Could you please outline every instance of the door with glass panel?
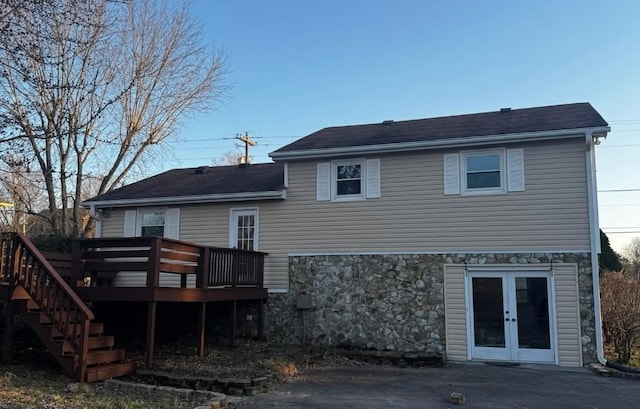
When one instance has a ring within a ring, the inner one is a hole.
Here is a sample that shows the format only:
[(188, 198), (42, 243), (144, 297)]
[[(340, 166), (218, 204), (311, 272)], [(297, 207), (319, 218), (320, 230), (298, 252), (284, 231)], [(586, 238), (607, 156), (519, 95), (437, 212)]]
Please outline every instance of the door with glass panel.
[(555, 358), (551, 286), (551, 278), (548, 272), (471, 272), (468, 277), (467, 288), (469, 305), (468, 322), (471, 359), (479, 359), (528, 362), (554, 362)]

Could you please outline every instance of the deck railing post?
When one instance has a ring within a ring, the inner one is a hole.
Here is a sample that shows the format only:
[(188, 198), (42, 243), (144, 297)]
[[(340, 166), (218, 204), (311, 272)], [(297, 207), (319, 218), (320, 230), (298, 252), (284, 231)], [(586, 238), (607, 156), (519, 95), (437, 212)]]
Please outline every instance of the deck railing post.
[[(90, 329), (90, 320), (86, 317), (82, 317), (80, 321), (80, 336), (78, 352), (78, 359), (77, 374), (78, 380), (83, 384), (86, 380), (87, 361), (88, 349), (88, 340)], [(68, 326), (67, 328), (75, 328), (75, 321), (73, 324)], [(72, 330), (72, 336), (74, 335)]]
[(151, 247), (149, 255), (147, 274), (147, 288), (155, 288), (159, 286), (160, 260), (161, 242), (161, 238), (157, 237), (151, 240)]
[(72, 261), (71, 270), (70, 285), (77, 287), (84, 286), (84, 274), (81, 261), (82, 257), (82, 251), (81, 244), (80, 240), (72, 240)]
[(258, 287), (262, 288), (264, 284), (264, 263), (265, 255), (261, 253), (261, 254), (258, 255), (258, 260), (256, 268), (257, 271), (256, 276), (257, 281), (256, 284)]
[(240, 250), (234, 250), (233, 253), (233, 257), (232, 280), (232, 287), (235, 288), (237, 287), (238, 279), (240, 264), (240, 254), (241, 256)]
[(211, 251), (209, 247), (203, 247), (200, 252), (200, 256), (198, 262), (197, 274), (196, 279), (196, 288), (207, 288), (209, 280), (211, 266), (210, 259)]

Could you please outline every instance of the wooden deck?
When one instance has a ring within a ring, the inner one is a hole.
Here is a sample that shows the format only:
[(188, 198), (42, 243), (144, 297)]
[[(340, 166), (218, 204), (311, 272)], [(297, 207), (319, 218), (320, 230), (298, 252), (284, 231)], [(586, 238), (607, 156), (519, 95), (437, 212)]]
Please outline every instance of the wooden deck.
[[(86, 301), (207, 302), (242, 300), (263, 300), (267, 298), (267, 290), (263, 287), (264, 259), (266, 253), (234, 249), (210, 247), (164, 238), (128, 238), (124, 239), (91, 239), (74, 241), (69, 276), (69, 280), (77, 293)], [(136, 278), (138, 283), (127, 280), (127, 276)]]
[[(237, 301), (255, 301), (258, 313), (258, 335), (263, 336), (263, 304), (267, 298), (267, 289), (263, 288), (264, 259), (266, 253), (243, 250), (213, 247), (163, 238), (115, 238), (74, 240), (71, 254), (45, 252), (41, 254), (23, 235), (4, 236), (0, 249), (0, 281), (18, 287), (32, 283), (27, 274), (24, 284), (15, 281), (17, 255), (12, 252), (10, 243), (25, 243), (29, 251), (29, 259), (22, 256), (21, 271), (31, 271), (32, 260), (36, 260), (49, 277), (54, 277), (60, 288), (64, 287), (68, 298), (73, 300), (76, 309), (85, 311), (87, 326), (93, 317), (85, 303), (92, 302), (141, 302), (147, 304), (145, 363), (152, 366), (157, 315), (157, 303), (162, 302), (199, 303), (198, 331), (199, 337), (197, 349), (200, 356), (204, 355), (206, 311), (208, 303), (227, 302), (230, 306), (231, 345), (235, 340)], [(41, 278), (43, 284), (51, 279)]]

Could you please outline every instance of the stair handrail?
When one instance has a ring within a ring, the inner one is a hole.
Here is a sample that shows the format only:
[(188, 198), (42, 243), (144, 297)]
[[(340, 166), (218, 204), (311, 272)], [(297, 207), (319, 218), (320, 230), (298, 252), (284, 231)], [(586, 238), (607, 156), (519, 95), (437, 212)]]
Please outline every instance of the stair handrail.
[[(26, 236), (20, 233), (10, 233), (14, 241), (12, 252), (13, 262), (11, 274), (41, 308), (42, 312), (46, 315), (66, 341), (74, 347), (78, 360), (76, 364), (78, 379), (83, 382), (86, 374), (86, 360), (88, 352), (88, 342), (90, 323), (96, 318), (91, 310)], [(57, 308), (69, 306), (69, 311), (65, 319), (57, 318), (55, 313)], [(75, 307), (76, 317), (71, 323), (71, 307)], [(55, 287), (61, 291), (51, 294), (53, 287), (51, 282), (55, 283)], [(53, 301), (54, 305), (49, 304), (44, 308), (44, 300), (48, 297), (47, 302)], [(39, 277), (34, 278), (34, 273), (44, 273), (44, 278)], [(76, 325), (80, 325), (80, 333), (77, 337)], [(31, 266), (27, 262), (29, 254), (31, 258)], [(62, 303), (57, 302), (58, 296), (63, 299)], [(37, 282), (44, 281), (39, 287)], [(69, 300), (69, 305), (64, 298)], [(47, 279), (51, 281), (47, 283)]]

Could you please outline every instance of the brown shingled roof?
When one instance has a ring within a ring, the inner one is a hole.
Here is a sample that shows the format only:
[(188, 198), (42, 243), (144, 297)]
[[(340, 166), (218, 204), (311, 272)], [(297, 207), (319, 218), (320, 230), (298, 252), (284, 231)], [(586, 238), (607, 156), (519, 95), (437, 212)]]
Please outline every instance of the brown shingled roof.
[(606, 122), (588, 102), (560, 105), (498, 111), (482, 113), (403, 121), (387, 121), (380, 123), (363, 125), (330, 127), (322, 129), (277, 150), (273, 153), (280, 153), (318, 149), (324, 149), (438, 140), (480, 136), (524, 133), (607, 126)]
[(270, 163), (239, 166), (202, 167), (194, 168), (174, 169), (111, 191), (88, 200), (87, 202), (117, 200), (146, 199), (185, 196), (192, 196), (243, 193), (275, 191), (284, 189), (284, 168), (282, 164)]

